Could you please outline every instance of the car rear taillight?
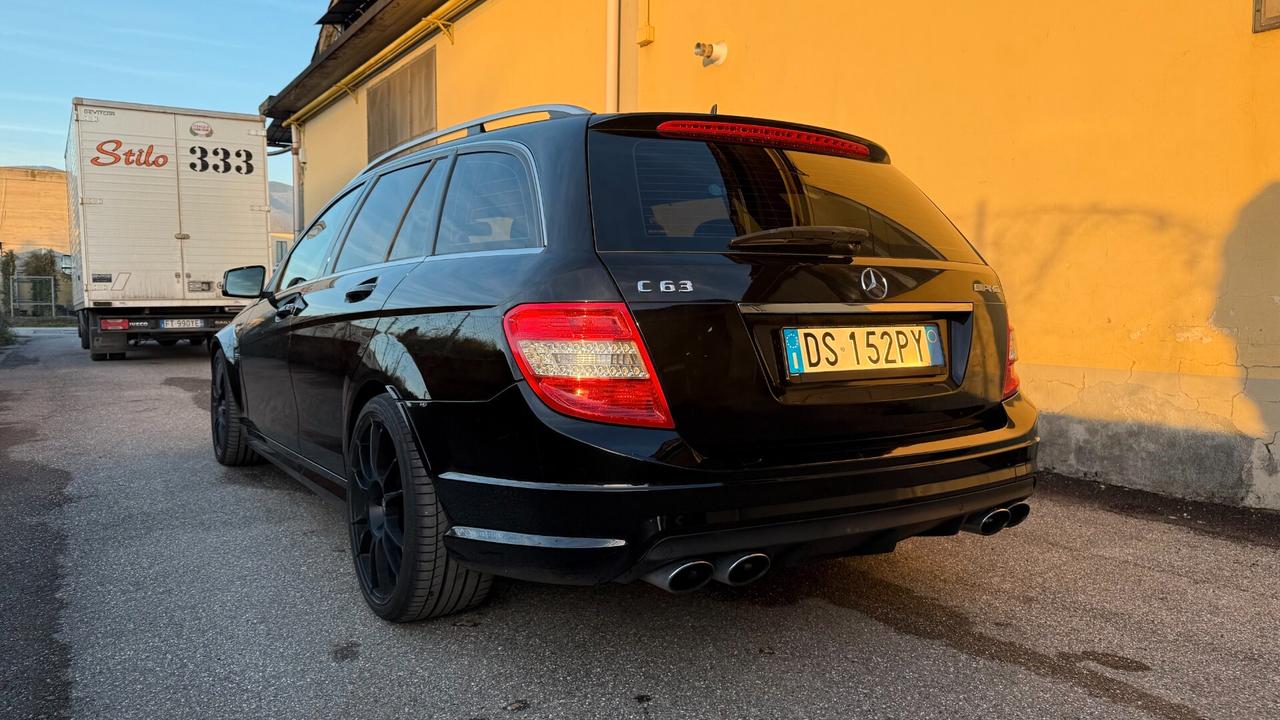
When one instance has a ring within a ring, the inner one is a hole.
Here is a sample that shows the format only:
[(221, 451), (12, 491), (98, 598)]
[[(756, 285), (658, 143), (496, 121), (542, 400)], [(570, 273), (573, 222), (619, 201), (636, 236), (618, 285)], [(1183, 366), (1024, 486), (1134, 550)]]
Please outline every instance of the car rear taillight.
[(1013, 326), (1008, 326), (1008, 349), (1004, 373), (1004, 379), (1001, 399), (1007, 400), (1019, 391), (1020, 381), (1016, 372), (1015, 365), (1017, 358), (1016, 340)]
[(100, 320), (100, 329), (112, 331), (119, 330), (127, 330), (129, 327), (129, 322), (127, 318), (105, 318)]
[(869, 158), (871, 154), (868, 145), (819, 133), (754, 124), (716, 121), (671, 120), (660, 123), (656, 128), (659, 134), (669, 137), (747, 144), (846, 157)]
[(615, 424), (665, 428), (674, 427), (670, 411), (638, 329), (626, 306), (621, 303), (551, 303), (516, 306), (506, 314), (504, 324), (505, 334), (523, 375), (539, 398), (554, 410), (574, 417)]

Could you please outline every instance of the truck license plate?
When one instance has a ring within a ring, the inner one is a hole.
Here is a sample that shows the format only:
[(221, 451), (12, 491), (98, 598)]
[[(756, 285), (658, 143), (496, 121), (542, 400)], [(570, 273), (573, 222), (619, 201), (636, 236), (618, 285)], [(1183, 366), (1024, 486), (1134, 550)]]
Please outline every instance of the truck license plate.
[(789, 375), (865, 370), (910, 369), (945, 365), (939, 330), (935, 324), (915, 325), (846, 327), (784, 328), (782, 334)]
[(179, 329), (200, 328), (204, 327), (204, 319), (164, 319), (162, 322), (162, 328), (169, 329)]

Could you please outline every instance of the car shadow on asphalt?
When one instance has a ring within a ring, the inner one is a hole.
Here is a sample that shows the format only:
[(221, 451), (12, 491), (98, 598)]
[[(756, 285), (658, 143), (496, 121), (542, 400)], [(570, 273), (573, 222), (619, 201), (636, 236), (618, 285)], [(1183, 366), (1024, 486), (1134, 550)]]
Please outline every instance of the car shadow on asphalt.
[[(678, 647), (687, 640), (680, 626), (696, 623), (699, 633), (741, 633), (742, 612), (720, 613), (713, 608), (718, 604), (770, 610), (771, 614), (813, 600), (859, 614), (908, 636), (943, 645), (975, 659), (1016, 666), (1048, 680), (1065, 683), (1091, 696), (1160, 720), (1202, 720), (1200, 711), (1149, 691), (1115, 674), (1146, 674), (1153, 670), (1144, 662), (1117, 654), (1091, 650), (1079, 652), (1045, 652), (1016, 641), (1018, 634), (997, 635), (983, 629), (962, 611), (924, 595), (906, 585), (881, 577), (884, 571), (894, 572), (895, 564), (863, 558), (849, 558), (774, 570), (760, 582), (739, 589), (713, 584), (696, 594), (674, 598), (645, 585), (568, 588), (516, 581), (500, 581), (489, 603), (469, 613), (437, 621), (465, 628), (485, 626), (490, 615), (526, 614), (536, 607), (541, 624), (552, 627), (581, 624), (580, 609), (586, 604), (605, 614), (625, 604), (644, 617), (642, 625), (654, 629), (649, 640), (656, 647)], [(609, 637), (609, 626), (593, 627), (596, 652), (609, 654), (631, 642), (631, 623), (619, 624), (615, 637)], [(763, 656), (785, 651), (761, 643), (750, 651)], [(831, 641), (826, 628), (817, 628), (814, 646)], [(732, 625), (715, 629), (715, 623)], [(791, 621), (779, 616), (780, 624)]]

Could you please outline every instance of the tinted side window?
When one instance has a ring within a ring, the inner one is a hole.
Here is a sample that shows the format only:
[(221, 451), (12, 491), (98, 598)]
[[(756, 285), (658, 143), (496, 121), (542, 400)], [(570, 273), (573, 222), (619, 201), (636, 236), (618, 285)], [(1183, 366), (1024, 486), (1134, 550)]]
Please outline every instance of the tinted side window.
[(361, 188), (357, 187), (349, 191), (332, 204), (311, 226), (297, 242), (281, 275), (280, 288), (286, 288), (318, 277), (326, 258), (326, 251), (337, 233), (342, 227), (360, 193)]
[(445, 200), (435, 252), (442, 254), (536, 247), (538, 243), (531, 181), (523, 164), (516, 156), (494, 152), (479, 152), (460, 155), (456, 161)]
[(358, 212), (344, 242), (335, 267), (335, 272), (383, 262), (386, 258), (393, 238), (413, 194), (427, 169), (427, 164), (420, 164), (389, 172), (379, 178)]
[(438, 160), (432, 166), (425, 181), (421, 185), (406, 215), (396, 236), (389, 259), (393, 260), (428, 255), (430, 251), (435, 232), (440, 203), (447, 177), (448, 164), (447, 160)]

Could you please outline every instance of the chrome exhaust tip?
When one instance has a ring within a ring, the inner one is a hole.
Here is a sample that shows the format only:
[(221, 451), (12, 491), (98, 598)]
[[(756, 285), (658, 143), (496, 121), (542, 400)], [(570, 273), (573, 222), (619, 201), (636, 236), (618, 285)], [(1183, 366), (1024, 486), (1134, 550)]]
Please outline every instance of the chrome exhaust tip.
[(1031, 511), (1031, 507), (1028, 502), (1022, 501), (1010, 505), (1007, 509), (1009, 512), (1010, 516), (1005, 528), (1012, 528), (1022, 523), (1028, 518)]
[(703, 560), (692, 560), (675, 562), (657, 569), (643, 576), (645, 581), (669, 592), (677, 594), (691, 592), (704, 586), (711, 579), (715, 569), (711, 562)]
[(1009, 524), (1011, 516), (1010, 511), (1004, 508), (992, 508), (992, 509), (972, 514), (964, 522), (961, 528), (966, 531), (986, 536), (994, 535), (1005, 528)]
[(722, 583), (732, 586), (742, 586), (757, 581), (767, 573), (771, 564), (770, 558), (762, 553), (754, 552), (737, 555), (728, 555), (722, 556), (715, 561), (713, 578)]

